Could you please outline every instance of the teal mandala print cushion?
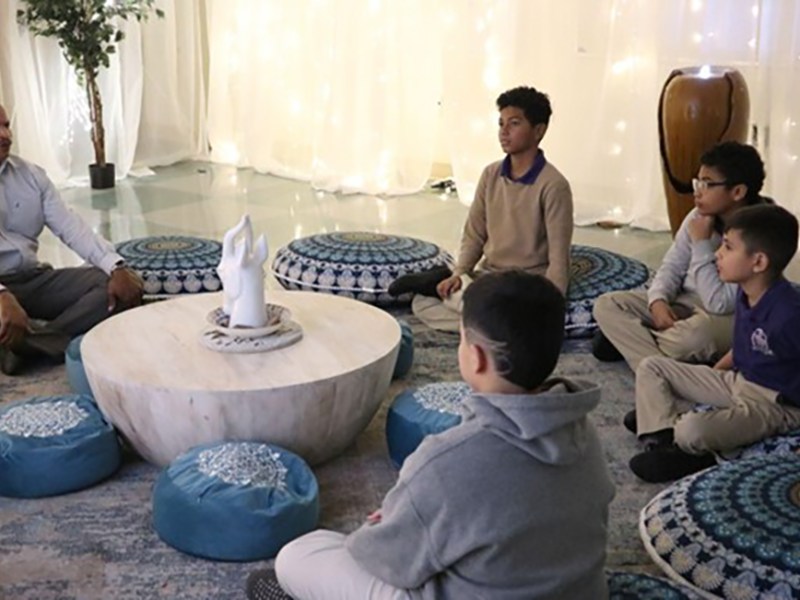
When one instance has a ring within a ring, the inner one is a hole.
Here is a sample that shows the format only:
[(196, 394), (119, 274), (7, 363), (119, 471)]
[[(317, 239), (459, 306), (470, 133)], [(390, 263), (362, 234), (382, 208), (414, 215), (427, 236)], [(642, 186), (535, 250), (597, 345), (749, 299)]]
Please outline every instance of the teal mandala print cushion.
[(647, 551), (667, 574), (708, 597), (792, 599), (800, 598), (800, 456), (792, 454), (764, 455), (728, 462), (678, 481), (656, 496), (641, 512), (640, 531)]
[(571, 249), (571, 267), (570, 282), (567, 294), (567, 310), (565, 328), (566, 336), (570, 338), (590, 337), (598, 328), (592, 314), (595, 301), (601, 295), (608, 292), (638, 289), (643, 289), (650, 278), (650, 272), (644, 263), (606, 250), (586, 246), (574, 245)]
[(144, 279), (145, 295), (156, 296), (220, 291), (221, 283), (216, 270), (221, 258), (221, 243), (215, 240), (185, 236), (149, 236), (118, 243), (115, 248), (128, 265)]
[(248, 561), (273, 558), (284, 544), (316, 528), (319, 515), (319, 494), (317, 482), (311, 470), (302, 458), (280, 447), (256, 442), (222, 442), (198, 446), (181, 455), (160, 474), (153, 491), (153, 521), (155, 529), (162, 540), (185, 553), (215, 560)]
[(411, 295), (407, 294), (396, 297), (390, 296), (387, 291), (392, 282), (401, 275), (429, 270), (439, 266), (452, 265), (453, 260), (450, 254), (433, 243), (409, 237), (361, 231), (329, 233), (309, 236), (292, 241), (276, 253), (272, 266), (272, 273), (281, 285), (287, 289), (329, 293), (354, 298), (366, 302), (381, 305), (410, 302)]
[(405, 460), (419, 445), (426, 436), (442, 432), (459, 424), (465, 412), (463, 401), (471, 393), (468, 384), (461, 382), (443, 382), (424, 385), (418, 388), (410, 388), (397, 395), (387, 413), (386, 428), (387, 444), (391, 460), (396, 467), (400, 468)]
[(89, 487), (113, 474), (121, 463), (121, 454), (116, 434), (112, 426), (103, 417), (91, 397), (78, 395), (40, 397), (2, 406), (0, 410), (0, 495), (5, 496), (29, 498), (59, 495)]

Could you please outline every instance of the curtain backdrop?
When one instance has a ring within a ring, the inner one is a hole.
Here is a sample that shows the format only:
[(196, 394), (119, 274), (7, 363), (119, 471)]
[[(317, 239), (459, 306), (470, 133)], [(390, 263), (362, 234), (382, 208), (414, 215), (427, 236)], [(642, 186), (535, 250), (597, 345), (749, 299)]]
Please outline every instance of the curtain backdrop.
[[(549, 93), (555, 111), (542, 148), (573, 184), (578, 223), (610, 219), (659, 230), (667, 225), (658, 154), (656, 112), (660, 90), (670, 70), (683, 66), (708, 64), (736, 66), (743, 73), (750, 89), (753, 130), (768, 167), (767, 192), (796, 213), (800, 211), (800, 101), (800, 0), (481, 0), (194, 0), (161, 0), (167, 19), (127, 25), (128, 38), (102, 79), (109, 153), (123, 175), (134, 164), (155, 165), (203, 155), (209, 143), (210, 159), (304, 180), (321, 189), (386, 194), (412, 192), (424, 185), (434, 161), (451, 163), (462, 201), (469, 204), (483, 165), (501, 156), (497, 142), (495, 98), (503, 90), (521, 84), (533, 85)], [(45, 166), (57, 182), (83, 174), (91, 155), (84, 98), (53, 41), (33, 37), (16, 25), (15, 12), (20, 0), (0, 1), (0, 96), (12, 113), (18, 153)]]

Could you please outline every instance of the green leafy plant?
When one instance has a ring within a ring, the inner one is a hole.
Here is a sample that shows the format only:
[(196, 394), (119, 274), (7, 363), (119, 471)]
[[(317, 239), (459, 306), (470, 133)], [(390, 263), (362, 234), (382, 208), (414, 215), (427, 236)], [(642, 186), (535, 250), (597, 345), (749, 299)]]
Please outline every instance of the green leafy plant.
[(97, 80), (101, 68), (109, 66), (110, 55), (116, 52), (116, 45), (124, 39), (124, 32), (118, 28), (119, 20), (134, 17), (138, 21), (146, 21), (153, 10), (158, 17), (164, 17), (164, 12), (154, 6), (156, 0), (23, 0), (23, 7), (17, 11), (17, 21), (35, 34), (56, 39), (68, 64), (75, 70), (79, 82), (86, 90), (92, 127), (91, 133), (96, 163), (101, 166), (106, 165), (105, 150), (105, 133), (103, 123), (103, 107)]

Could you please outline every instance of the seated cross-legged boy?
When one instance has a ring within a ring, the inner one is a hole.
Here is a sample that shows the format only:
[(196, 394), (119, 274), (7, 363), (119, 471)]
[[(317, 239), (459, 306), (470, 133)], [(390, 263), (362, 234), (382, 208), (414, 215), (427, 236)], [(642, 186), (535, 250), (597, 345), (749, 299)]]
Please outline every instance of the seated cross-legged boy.
[(496, 102), (499, 113), (499, 140), (506, 157), (487, 166), (481, 175), (464, 228), (457, 262), (453, 270), (443, 267), (398, 278), (388, 289), (391, 294), (416, 293), (412, 306), (413, 312), (426, 324), (440, 330), (459, 331), (462, 291), (474, 278), (482, 273), (518, 268), (530, 273), (544, 275), (566, 295), (570, 271), (570, 251), (573, 229), (573, 206), (571, 189), (567, 180), (546, 158), (539, 146), (547, 130), (552, 111), (548, 96), (532, 87), (517, 87), (501, 94)]
[(715, 146), (703, 155), (697, 178), (693, 180), (695, 207), (683, 221), (648, 290), (611, 292), (597, 298), (593, 313), (600, 330), (595, 337), (593, 346), (594, 356), (600, 360), (626, 360), (634, 373), (643, 357), (662, 355), (686, 362), (713, 363), (730, 349), (736, 293), (736, 285), (721, 280), (716, 268), (714, 252), (720, 246), (723, 221), (742, 207), (771, 201), (759, 196), (765, 176), (763, 161), (754, 147), (736, 142), (725, 142)]
[[(277, 581), (290, 597), (298, 599), (520, 599), (603, 599), (609, 597), (603, 570), (606, 550), (608, 506), (614, 493), (596, 431), (587, 416), (600, 400), (600, 389), (595, 384), (550, 377), (562, 347), (565, 301), (559, 290), (544, 277), (516, 270), (480, 276), (464, 293), (461, 336), (458, 358), (461, 373), (474, 392), (465, 402), (469, 412), (461, 424), (441, 434), (429, 436), (404, 463), (397, 482), (365, 524), (349, 535), (319, 530), (292, 541), (279, 552), (276, 562)], [(248, 581), (251, 599), (259, 600), (275, 589), (269, 573), (255, 572)]]
[[(800, 428), (800, 292), (781, 275), (798, 248), (798, 221), (790, 212), (778, 206), (763, 205), (741, 209), (727, 220), (723, 244), (717, 252), (717, 264), (722, 280), (740, 285), (736, 302), (733, 348), (713, 367), (681, 363), (665, 357), (650, 357), (643, 360), (636, 373), (636, 430), (648, 450), (632, 458), (630, 466), (634, 473), (646, 481), (657, 482), (676, 479), (714, 464), (712, 452), (728, 450)], [(686, 402), (712, 405), (715, 409), (708, 412), (686, 412)]]

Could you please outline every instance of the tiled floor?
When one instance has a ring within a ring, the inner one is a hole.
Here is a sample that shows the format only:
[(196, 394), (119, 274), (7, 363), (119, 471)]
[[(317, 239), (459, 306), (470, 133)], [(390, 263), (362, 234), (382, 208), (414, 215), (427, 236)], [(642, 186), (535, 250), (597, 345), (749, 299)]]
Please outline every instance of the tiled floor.
[[(384, 198), (361, 195), (337, 195), (313, 190), (309, 184), (203, 162), (188, 162), (156, 170), (156, 175), (119, 181), (113, 190), (93, 191), (85, 187), (65, 189), (62, 193), (65, 201), (97, 231), (114, 242), (148, 235), (181, 234), (218, 238), (236, 223), (242, 214), (250, 213), (256, 234), (266, 233), (271, 254), (294, 238), (321, 232), (363, 230), (409, 235), (437, 243), (453, 252), (457, 251), (467, 208), (453, 195), (425, 192), (404, 196)], [(582, 227), (575, 230), (574, 243), (600, 247), (638, 258), (654, 268), (658, 265), (671, 240), (669, 234), (625, 228), (606, 230), (595, 227)], [(40, 257), (56, 266), (78, 265), (81, 260), (46, 231), (41, 240)]]

